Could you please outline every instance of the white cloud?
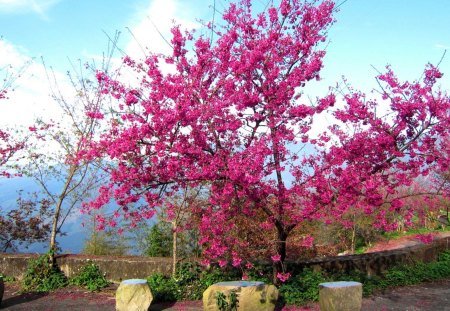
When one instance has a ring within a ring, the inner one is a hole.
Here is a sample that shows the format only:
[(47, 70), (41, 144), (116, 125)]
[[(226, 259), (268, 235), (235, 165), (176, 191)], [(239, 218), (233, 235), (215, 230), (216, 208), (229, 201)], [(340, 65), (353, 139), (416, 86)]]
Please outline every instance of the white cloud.
[(19, 14), (34, 13), (38, 15), (42, 18), (47, 19), (46, 13), (48, 9), (60, 2), (62, 0), (0, 0), (0, 13)]
[(180, 24), (183, 29), (192, 29), (201, 26), (195, 19), (202, 18), (204, 14), (208, 12), (208, 5), (205, 6), (205, 1), (193, 0), (189, 1), (173, 0), (150, 0), (146, 7), (137, 8), (137, 13), (132, 17), (129, 28), (134, 38), (131, 38), (124, 51), (133, 58), (142, 58), (150, 51), (160, 53), (170, 53), (170, 46), (166, 41), (170, 42), (172, 36), (170, 30), (174, 24)]
[(440, 44), (436, 44), (435, 47), (439, 49), (443, 49), (446, 50), (450, 49), (450, 46), (448, 45)]
[[(6, 74), (15, 77), (14, 83), (8, 91), (7, 98), (0, 101), (0, 128), (11, 127), (16, 128), (24, 126), (26, 127), (32, 125), (37, 117), (55, 118), (58, 114), (58, 109), (57, 104), (50, 98), (50, 86), (43, 65), (38, 62), (33, 61), (22, 49), (4, 40), (0, 40), (0, 69), (0, 79), (4, 79)], [(55, 75), (63, 88), (66, 83), (66, 79), (64, 75), (55, 71)]]

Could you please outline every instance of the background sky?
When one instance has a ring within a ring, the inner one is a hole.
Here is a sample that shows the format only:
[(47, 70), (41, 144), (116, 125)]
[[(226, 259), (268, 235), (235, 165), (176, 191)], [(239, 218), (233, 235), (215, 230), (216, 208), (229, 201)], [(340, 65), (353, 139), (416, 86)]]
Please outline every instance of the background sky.
[[(15, 126), (21, 124), (30, 124), (37, 115), (51, 114), (54, 109), (49, 98), (49, 89), (41, 63), (41, 57), (54, 69), (59, 79), (64, 80), (65, 73), (72, 68), (70, 62), (100, 60), (103, 52), (107, 50), (109, 39), (118, 31), (122, 32), (118, 45), (125, 53), (138, 58), (142, 57), (141, 46), (145, 46), (155, 51), (167, 51), (167, 47), (155, 27), (168, 38), (172, 19), (189, 28), (199, 26), (195, 19), (211, 20), (213, 0), (0, 0), (0, 35), (3, 39), (0, 43), (0, 69), (10, 64), (13, 72), (31, 59), (35, 59), (20, 79), (15, 82), (15, 90), (9, 94), (9, 100), (0, 102), (0, 125)], [(414, 80), (419, 78), (427, 61), (437, 65), (446, 49), (450, 48), (450, 0), (348, 0), (341, 5), (336, 17), (337, 21), (330, 30), (326, 57), (321, 81), (312, 83), (306, 90), (307, 95), (313, 97), (323, 95), (345, 75), (351, 85), (366, 92), (376, 87), (375, 78), (376, 72), (371, 65), (382, 71), (385, 65), (390, 64), (402, 79)], [(450, 51), (439, 67), (444, 72), (443, 87), (448, 89), (450, 85)], [(226, 4), (227, 0), (216, 0), (216, 7), (221, 11)], [(260, 5), (270, 0), (254, 0), (255, 5)]]
[[(53, 68), (61, 86), (64, 90), (67, 70), (71, 70), (71, 63), (100, 61), (108, 46), (109, 40), (117, 31), (121, 32), (118, 47), (132, 57), (139, 58), (143, 56), (140, 46), (145, 46), (154, 51), (167, 51), (167, 45), (156, 30), (155, 25), (166, 38), (170, 38), (169, 31), (172, 19), (189, 28), (200, 26), (196, 19), (210, 20), (212, 16), (211, 0), (0, 0), (0, 52), (0, 68), (4, 68), (0, 78), (4, 77), (6, 70), (13, 73), (29, 63), (26, 70), (14, 84), (14, 90), (8, 93), (9, 99), (0, 101), (0, 128), (31, 125), (36, 117), (55, 114), (56, 106), (49, 96), (50, 90), (41, 60)], [(326, 95), (329, 86), (335, 86), (344, 74), (354, 88), (369, 92), (378, 86), (374, 78), (377, 74), (372, 65), (381, 70), (389, 63), (402, 79), (416, 80), (420, 77), (426, 63), (438, 64), (446, 48), (450, 50), (450, 0), (347, 0), (336, 15), (337, 22), (331, 28), (321, 81), (313, 83), (306, 88), (305, 94), (311, 97)], [(65, 231), (71, 233), (61, 241), (64, 250), (78, 252), (82, 245), (84, 230), (75, 218), (66, 225)], [(17, 189), (29, 186), (22, 180), (20, 185), (2, 188), (0, 200), (4, 205), (14, 205)], [(450, 89), (450, 51), (439, 66), (445, 77), (441, 81), (443, 89)], [(221, 11), (226, 4), (226, 0), (216, 0), (216, 7)], [(253, 0), (256, 5), (262, 5), (268, 0)]]

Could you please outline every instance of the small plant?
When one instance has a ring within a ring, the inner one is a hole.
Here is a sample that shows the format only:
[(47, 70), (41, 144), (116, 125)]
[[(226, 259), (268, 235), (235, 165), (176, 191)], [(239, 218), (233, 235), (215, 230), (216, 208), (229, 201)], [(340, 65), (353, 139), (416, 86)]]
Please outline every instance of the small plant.
[(91, 263), (84, 266), (81, 270), (78, 275), (70, 279), (70, 284), (86, 288), (90, 291), (97, 291), (109, 285), (109, 283), (106, 279), (104, 274), (102, 273), (97, 265), (93, 263)]
[(219, 310), (220, 311), (237, 311), (238, 305), (239, 304), (236, 291), (232, 290), (229, 295), (228, 297), (222, 292), (217, 292), (216, 295), (216, 303)]
[(152, 292), (154, 301), (156, 302), (167, 301), (175, 301), (179, 300), (180, 293), (181, 291), (177, 283), (173, 278), (158, 273), (147, 277), (147, 281)]
[(328, 280), (321, 272), (315, 272), (311, 270), (305, 269), (303, 272), (290, 279), (286, 282), (281, 285), (279, 289), (282, 296), (285, 302), (289, 305), (301, 305), (309, 301), (314, 301), (318, 300), (319, 290), (319, 284)]
[(28, 266), (22, 281), (22, 288), (24, 291), (28, 291), (47, 292), (58, 288), (65, 287), (68, 283), (66, 277), (58, 267), (53, 264), (50, 259), (52, 254), (48, 253), (40, 256), (38, 258), (29, 260), (28, 262)]
[(16, 281), (16, 279), (14, 277), (8, 276), (1, 274), (0, 275), (0, 279), (4, 279), (2, 280), (6, 283), (8, 283)]

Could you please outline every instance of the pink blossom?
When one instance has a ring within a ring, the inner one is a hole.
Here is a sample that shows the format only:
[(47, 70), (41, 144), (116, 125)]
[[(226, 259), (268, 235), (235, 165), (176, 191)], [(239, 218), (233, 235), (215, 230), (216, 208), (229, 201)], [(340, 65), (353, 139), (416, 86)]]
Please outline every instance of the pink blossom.
[(226, 261), (228, 260), (219, 260), (218, 262), (220, 267), (222, 268), (226, 266), (228, 262)]
[(281, 255), (278, 254), (276, 255), (271, 256), (272, 261), (277, 262), (281, 260)]
[[(426, 65), (422, 81), (400, 81), (389, 66), (378, 78), (383, 88), (382, 99), (373, 99), (354, 89), (342, 95), (342, 104), (335, 108), (336, 91), (310, 105), (303, 94), (305, 85), (319, 78), (325, 55), (323, 43), (334, 18), (335, 4), (331, 1), (312, 1), (294, 0), (269, 3), (267, 10), (258, 13), (250, 0), (229, 3), (222, 16), (223, 29), (210, 24), (214, 36), (213, 40), (173, 26), (170, 43), (172, 50), (169, 55), (150, 53), (142, 63), (125, 56), (124, 63), (140, 77), (140, 86), (131, 88), (102, 72), (96, 74), (102, 91), (117, 99), (112, 105), (112, 114), (103, 114), (94, 108), (87, 116), (95, 119), (104, 118), (107, 126), (101, 137), (94, 136), (82, 152), (86, 159), (105, 158), (111, 163), (109, 181), (100, 187), (98, 197), (84, 207), (88, 210), (99, 209), (114, 200), (120, 207), (118, 218), (114, 213), (114, 221), (125, 220), (133, 226), (152, 217), (164, 207), (168, 220), (177, 219), (177, 207), (165, 203), (201, 185), (208, 185), (208, 195), (201, 204), (184, 204), (195, 225), (198, 220), (199, 239), (205, 258), (224, 264), (226, 258), (235, 266), (240, 266), (243, 258), (262, 256), (260, 251), (274, 249), (274, 240), (266, 237), (276, 234), (276, 243), (290, 243), (289, 236), (296, 229), (311, 221), (322, 221), (326, 224), (336, 223), (347, 229), (355, 225), (352, 216), (361, 213), (373, 220), (372, 227), (387, 230), (396, 229), (398, 219), (411, 220), (412, 216), (400, 199), (400, 189), (409, 187), (419, 176), (430, 175), (432, 168), (440, 172), (448, 170), (450, 130), (449, 117), (450, 97), (435, 86), (442, 74), (434, 66)], [(318, 136), (311, 132), (319, 113), (326, 113), (337, 121)], [(261, 232), (257, 250), (251, 247), (246, 235), (239, 233), (250, 229)], [(306, 247), (313, 247), (314, 239), (308, 235), (301, 243)], [(286, 252), (271, 257), (275, 263), (286, 257)], [(278, 278), (284, 282), (290, 275), (278, 270)], [(171, 64), (171, 74), (162, 71), (162, 64)], [(379, 114), (381, 104), (389, 111), (386, 115)]]
[(277, 277), (280, 281), (284, 283), (285, 282), (291, 277), (291, 274), (289, 273), (277, 273)]
[(430, 244), (432, 243), (434, 238), (433, 235), (434, 234), (417, 234), (415, 237), (416, 239), (425, 244)]

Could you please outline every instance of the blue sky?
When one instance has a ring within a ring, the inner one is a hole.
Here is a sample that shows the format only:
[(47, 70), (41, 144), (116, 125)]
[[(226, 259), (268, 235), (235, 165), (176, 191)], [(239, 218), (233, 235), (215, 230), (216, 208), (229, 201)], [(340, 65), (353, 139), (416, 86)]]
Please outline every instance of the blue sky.
[[(197, 25), (194, 19), (198, 17), (208, 20), (211, 16), (210, 0), (0, 0), (0, 36), (4, 37), (0, 45), (0, 68), (8, 64), (18, 67), (29, 58), (36, 58), (35, 64), (28, 71), (25, 78), (19, 79), (16, 84), (16, 90), (10, 94), (10, 103), (0, 115), (0, 123), (25, 118), (28, 122), (40, 113), (42, 106), (48, 107), (48, 87), (43, 82), (39, 61), (41, 56), (63, 77), (65, 72), (71, 68), (68, 59), (87, 61), (100, 58), (102, 52), (107, 49), (108, 39), (105, 33), (113, 36), (116, 30), (123, 32), (118, 46), (133, 56), (141, 58), (140, 49), (129, 34), (126, 27), (132, 31), (140, 43), (158, 51), (167, 47), (155, 30), (148, 17), (167, 37), (172, 18), (189, 27)], [(355, 88), (367, 91), (376, 86), (374, 78), (376, 73), (371, 64), (382, 70), (386, 64), (391, 64), (400, 77), (411, 80), (419, 78), (426, 62), (438, 63), (445, 49), (450, 49), (450, 0), (347, 0), (336, 15), (337, 21), (330, 31), (325, 66), (322, 73), (323, 81), (315, 83), (307, 91), (312, 97), (326, 93), (329, 86), (334, 86), (344, 74)], [(448, 89), (450, 85), (450, 51), (440, 67), (444, 74), (443, 87)], [(216, 0), (218, 8), (224, 6), (225, 0)], [(29, 115), (18, 117), (17, 109)], [(267, 0), (253, 0), (257, 5)]]

